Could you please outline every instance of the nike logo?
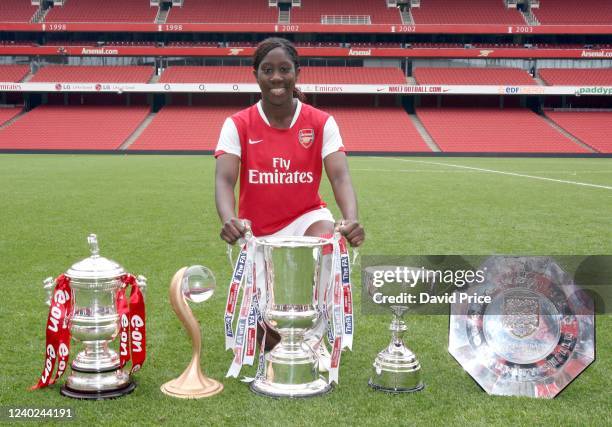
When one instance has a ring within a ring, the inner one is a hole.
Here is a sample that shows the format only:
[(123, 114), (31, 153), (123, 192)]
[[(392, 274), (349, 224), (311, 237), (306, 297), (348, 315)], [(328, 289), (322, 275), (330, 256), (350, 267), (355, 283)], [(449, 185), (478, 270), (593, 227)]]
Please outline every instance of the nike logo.
[(257, 144), (263, 141), (263, 139), (257, 140), (251, 140), (249, 137), (248, 142), (250, 144)]

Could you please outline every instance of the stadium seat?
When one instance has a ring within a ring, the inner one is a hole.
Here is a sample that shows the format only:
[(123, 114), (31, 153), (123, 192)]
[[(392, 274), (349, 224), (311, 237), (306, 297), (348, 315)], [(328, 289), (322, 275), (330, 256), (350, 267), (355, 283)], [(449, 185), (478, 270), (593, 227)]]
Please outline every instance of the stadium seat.
[(369, 16), (372, 24), (402, 24), (398, 8), (387, 8), (385, 0), (303, 0), (300, 7), (292, 7), (291, 12), (291, 23), (321, 23), (321, 17), (324, 15), (347, 16)]
[(33, 77), (31, 82), (65, 82), (122, 83), (147, 83), (150, 79), (154, 71), (153, 67), (145, 66), (48, 66), (40, 69)]
[(420, 7), (410, 9), (416, 24), (493, 24), (516, 25), (527, 25), (520, 12), (515, 9), (508, 9), (504, 4), (502, 0), (473, 0), (460, 2), (460, 4), (446, 0), (421, 0)]
[(158, 7), (151, 7), (149, 0), (105, 0), (101, 1), (97, 0), (69, 0), (62, 6), (56, 6), (46, 15), (45, 22), (59, 22), (63, 23), (76, 22), (82, 23), (93, 22), (122, 23), (122, 22), (135, 23), (153, 23), (159, 10)]
[(435, 84), (458, 85), (533, 85), (537, 84), (529, 74), (525, 70), (512, 68), (428, 68), (422, 67), (414, 69), (413, 74), (418, 84)]
[(539, 77), (548, 85), (558, 85), (581, 86), (595, 85), (612, 86), (612, 68), (561, 69), (548, 69), (544, 68), (539, 70)]
[(539, 8), (533, 10), (534, 14), (541, 24), (550, 25), (610, 25), (612, 22), (612, 2), (605, 0), (582, 0), (578, 2), (574, 0), (544, 0), (540, 2)]
[(612, 153), (612, 112), (608, 111), (575, 112), (557, 111), (550, 111), (545, 114), (568, 132), (585, 143), (602, 153)]
[(145, 118), (149, 112), (149, 107), (143, 106), (132, 107), (122, 106), (58, 106), (44, 105), (36, 108), (26, 114), (18, 120), (0, 131), (0, 148), (9, 149), (95, 150), (115, 150), (129, 137)]
[(166, 23), (276, 23), (278, 20), (278, 7), (267, 7), (267, 2), (261, 1), (260, 2), (237, 0), (223, 0), (222, 8), (218, 0), (185, 0), (182, 7), (177, 6), (173, 6), (170, 10)]
[(221, 128), (225, 119), (244, 107), (189, 106), (170, 106), (162, 108), (136, 141), (127, 150), (215, 150)]
[(171, 66), (164, 70), (160, 78), (160, 83), (256, 83), (250, 67), (228, 66), (229, 67), (217, 66)]
[(0, 22), (28, 23), (36, 12), (38, 7), (32, 5), (30, 0), (2, 0), (0, 3)]
[(19, 82), (25, 78), (30, 71), (29, 66), (25, 65), (0, 65), (0, 82)]
[(417, 115), (438, 146), (445, 152), (512, 152), (535, 153), (576, 153), (589, 152), (585, 148), (575, 143), (557, 131), (535, 113), (527, 109), (436, 108), (417, 108)]
[(22, 107), (1, 107), (0, 105), (0, 126), (2, 125), (13, 118), (17, 115), (22, 111)]
[(423, 140), (405, 111), (399, 107), (380, 107), (376, 108), (361, 106), (326, 106), (321, 108), (333, 116), (338, 123), (346, 149), (350, 152), (432, 152)]

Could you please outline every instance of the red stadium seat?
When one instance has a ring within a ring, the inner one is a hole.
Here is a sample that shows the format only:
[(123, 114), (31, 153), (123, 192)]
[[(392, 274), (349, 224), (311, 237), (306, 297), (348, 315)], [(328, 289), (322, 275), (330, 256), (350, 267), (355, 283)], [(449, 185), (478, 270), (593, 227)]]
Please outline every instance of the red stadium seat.
[(159, 10), (158, 7), (151, 7), (149, 0), (131, 0), (127, 1), (123, 0), (69, 0), (62, 6), (56, 6), (46, 15), (45, 22), (59, 22), (63, 23), (74, 22), (86, 23), (87, 22), (98, 22), (117, 23), (121, 22), (146, 23), (153, 23)]
[(31, 82), (79, 82), (83, 83), (87, 82), (114, 83), (147, 83), (150, 79), (154, 71), (153, 67), (145, 66), (48, 66), (40, 69), (33, 77)]
[(238, 0), (223, 0), (222, 7), (218, 0), (185, 0), (182, 7), (173, 6), (170, 11), (166, 23), (276, 23), (278, 20), (278, 7), (268, 7), (265, 1), (258, 2)]
[(25, 65), (0, 65), (0, 82), (19, 82), (25, 78), (30, 71), (29, 66)]
[(419, 8), (412, 8), (411, 11), (416, 24), (493, 24), (516, 25), (527, 25), (520, 12), (515, 9), (508, 9), (504, 4), (502, 0), (474, 0), (458, 2), (450, 2), (447, 0), (421, 0)]
[(458, 85), (535, 85), (537, 84), (529, 74), (525, 70), (510, 68), (415, 68), (413, 74), (418, 84), (435, 84)]
[(387, 8), (385, 0), (335, 0), (331, 1), (327, 0), (303, 0), (300, 7), (291, 7), (291, 23), (321, 23), (321, 17), (324, 15), (347, 16), (369, 16), (372, 24), (402, 24), (398, 8)]
[(22, 111), (22, 107), (4, 107), (0, 108), (0, 125), (2, 125), (13, 118), (17, 115)]
[(327, 106), (321, 108), (332, 115), (338, 123), (347, 152), (431, 152), (430, 148), (426, 145), (405, 111), (399, 107), (380, 107), (376, 108), (355, 106), (356, 107), (339, 107)]
[(589, 151), (561, 134), (535, 113), (527, 109), (434, 108), (418, 108), (417, 115), (431, 136), (443, 152), (513, 152), (536, 153), (580, 153)]
[(2, 0), (0, 3), (0, 22), (28, 23), (36, 12), (38, 7), (32, 5), (30, 0)]
[(612, 153), (612, 112), (608, 111), (578, 112), (555, 112), (551, 111), (546, 113), (552, 120), (568, 132), (588, 145), (600, 152), (605, 153)]
[(59, 106), (43, 105), (34, 109), (4, 129), (0, 130), (0, 148), (9, 149), (97, 150), (115, 150), (129, 137), (145, 118), (149, 112), (149, 107), (141, 106), (136, 107), (116, 106)]
[(599, 85), (612, 86), (612, 68), (589, 68), (585, 69), (539, 69), (539, 77), (548, 85), (559, 85), (578, 86)]
[(186, 106), (166, 106), (158, 112), (153, 120), (140, 136), (128, 149), (133, 150), (215, 150), (221, 128), (225, 119), (238, 111), (242, 107)]
[(574, 0), (542, 0), (538, 9), (533, 10), (534, 14), (541, 24), (552, 25), (583, 25), (587, 24), (592, 25), (610, 25), (612, 22), (612, 2), (605, 0), (582, 0), (578, 2)]

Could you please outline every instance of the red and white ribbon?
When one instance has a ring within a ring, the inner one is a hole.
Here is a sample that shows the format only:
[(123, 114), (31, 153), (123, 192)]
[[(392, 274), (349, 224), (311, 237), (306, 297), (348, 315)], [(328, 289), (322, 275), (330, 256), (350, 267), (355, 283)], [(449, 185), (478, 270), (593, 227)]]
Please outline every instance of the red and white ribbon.
[[(31, 387), (31, 390), (42, 388), (50, 385), (56, 382), (64, 373), (68, 363), (70, 346), (70, 317), (72, 313), (73, 296), (70, 286), (70, 279), (64, 275), (60, 275), (55, 281), (56, 285), (51, 300), (51, 304), (48, 317), (46, 331), (45, 360), (42, 373), (37, 384)], [(55, 377), (52, 376), (57, 361), (57, 371)]]
[(235, 337), (233, 331), (233, 323), (237, 301), (239, 296), (244, 275), (244, 270), (247, 256), (246, 245), (244, 245), (241, 250), (239, 255), (233, 272), (228, 294), (224, 318), (225, 332), (225, 350), (233, 348), (235, 343)]
[[(116, 301), (120, 324), (120, 329), (119, 333), (120, 339), (120, 367), (123, 368), (131, 359), (132, 365), (129, 373), (134, 373), (140, 369), (144, 363), (146, 358), (146, 323), (144, 299), (136, 278), (130, 274), (126, 274), (121, 277), (123, 285), (118, 291)], [(129, 301), (126, 296), (126, 291), (129, 287), (131, 290)]]

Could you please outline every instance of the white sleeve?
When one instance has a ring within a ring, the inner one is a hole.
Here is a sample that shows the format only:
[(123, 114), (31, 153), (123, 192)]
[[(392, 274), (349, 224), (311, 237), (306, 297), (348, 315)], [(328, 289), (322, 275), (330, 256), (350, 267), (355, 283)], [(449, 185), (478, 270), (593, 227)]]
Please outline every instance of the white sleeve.
[(329, 116), (324, 127), (323, 135), (322, 152), (322, 157), (323, 159), (328, 155), (337, 151), (344, 151), (344, 147), (342, 139), (339, 128), (333, 116)]
[(226, 153), (233, 154), (241, 158), (241, 148), (240, 141), (237, 128), (234, 122), (231, 118), (227, 118), (224, 123), (221, 130), (218, 143), (215, 150), (215, 156), (218, 156), (219, 154)]

